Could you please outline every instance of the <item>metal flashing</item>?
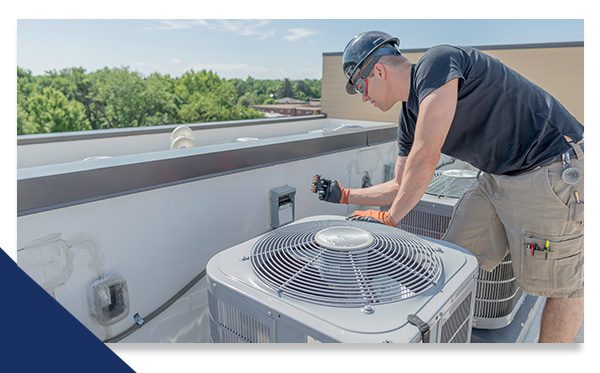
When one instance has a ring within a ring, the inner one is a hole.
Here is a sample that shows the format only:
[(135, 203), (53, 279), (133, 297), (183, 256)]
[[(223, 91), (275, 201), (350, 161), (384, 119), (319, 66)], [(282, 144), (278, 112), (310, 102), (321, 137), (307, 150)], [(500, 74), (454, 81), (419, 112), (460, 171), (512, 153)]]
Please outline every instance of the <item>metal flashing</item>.
[(395, 141), (396, 132), (384, 127), (371, 130), (347, 133), (277, 142), (269, 144), (224, 150), (179, 157), (155, 158), (148, 161), (123, 164), (100, 168), (72, 170), (54, 174), (48, 173), (48, 166), (43, 167), (43, 171), (37, 177), (33, 169), (28, 169), (25, 177), (21, 176), (17, 181), (17, 216), (23, 216), (41, 212), (170, 186), (284, 163), (367, 146), (374, 143), (384, 142), (386, 136), (390, 136), (387, 141)]
[[(106, 138), (145, 135), (164, 133), (171, 133), (180, 124), (146, 127), (140, 127), (126, 128), (71, 132), (46, 134), (24, 135), (17, 136), (17, 146), (36, 144), (84, 140), (90, 140)], [(298, 121), (322, 119), (326, 118), (326, 114), (318, 114), (318, 115), (256, 119), (233, 121), (226, 121), (202, 123), (197, 123), (185, 124), (193, 130), (218, 129), (245, 126), (249, 126), (279, 123), (286, 123)]]
[[(540, 43), (514, 44), (496, 45), (492, 45), (470, 46), (470, 47), (481, 50), (496, 50), (519, 49), (553, 48), (580, 47), (584, 47), (584, 41), (572, 41), (570, 42), (562, 42)], [(430, 49), (433, 45), (431, 47), (423, 48), (406, 48), (408, 49), (401, 48), (402, 53), (419, 53), (424, 52)], [(341, 56), (344, 52), (325, 52), (321, 55), (326, 56)]]

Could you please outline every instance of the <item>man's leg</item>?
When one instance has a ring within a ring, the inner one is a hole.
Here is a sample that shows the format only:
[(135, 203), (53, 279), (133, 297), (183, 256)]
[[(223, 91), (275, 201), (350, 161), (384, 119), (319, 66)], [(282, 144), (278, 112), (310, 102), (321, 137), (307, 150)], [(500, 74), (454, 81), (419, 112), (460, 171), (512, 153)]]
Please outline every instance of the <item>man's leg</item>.
[(483, 174), (473, 187), (465, 193), (455, 207), (449, 226), (442, 239), (458, 245), (467, 249), (476, 256), (480, 267), (487, 271), (491, 271), (499, 264), (508, 252), (508, 242), (504, 228), (490, 200), (494, 193), (494, 189), (490, 182), (490, 175)]
[[(493, 176), (502, 193), (495, 196), (493, 203), (505, 228), (509, 242), (515, 275), (519, 286), (529, 294), (547, 297), (547, 303), (543, 311), (539, 342), (572, 342), (578, 331), (583, 318), (583, 180), (575, 186), (567, 184), (561, 178), (563, 167), (561, 163), (555, 163), (528, 174), (516, 176)], [(573, 162), (583, 171), (583, 161), (577, 160)]]
[(582, 322), (584, 311), (584, 298), (547, 298), (542, 317), (540, 330), (539, 343), (573, 343)]

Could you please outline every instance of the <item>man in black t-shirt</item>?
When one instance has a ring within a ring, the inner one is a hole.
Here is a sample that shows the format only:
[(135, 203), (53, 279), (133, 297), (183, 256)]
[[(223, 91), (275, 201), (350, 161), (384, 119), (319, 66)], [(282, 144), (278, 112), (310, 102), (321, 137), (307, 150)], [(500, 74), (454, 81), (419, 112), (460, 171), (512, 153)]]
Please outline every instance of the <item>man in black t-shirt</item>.
[(369, 102), (385, 112), (399, 102), (403, 102), (398, 127), (399, 153), (395, 168), (395, 179), (364, 189), (343, 188), (339, 182), (316, 177), (311, 188), (319, 194), (319, 198), (330, 202), (363, 205), (391, 206), (388, 211), (356, 211), (347, 219), (369, 221), (395, 226), (421, 199), (431, 179), (442, 153), (464, 161), (485, 172), (474, 187), (465, 193), (457, 205), (444, 239), (467, 248), (477, 257), (481, 268), (491, 272), (510, 251), (517, 283), (527, 293), (547, 297), (541, 325), (539, 342), (572, 342), (583, 318), (583, 126), (551, 95), (497, 60), (473, 48), (443, 45), (430, 48), (414, 66), (399, 52), (399, 40), (383, 32), (370, 31), (358, 34), (346, 46), (343, 56), (343, 69), (347, 79), (346, 91), (350, 94), (361, 93), (363, 102)]

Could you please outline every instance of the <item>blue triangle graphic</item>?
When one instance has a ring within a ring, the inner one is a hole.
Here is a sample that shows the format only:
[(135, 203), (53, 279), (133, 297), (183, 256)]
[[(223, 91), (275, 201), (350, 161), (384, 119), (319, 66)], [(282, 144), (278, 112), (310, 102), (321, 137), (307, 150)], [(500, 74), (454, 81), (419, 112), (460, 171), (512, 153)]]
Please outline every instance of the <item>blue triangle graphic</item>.
[(0, 327), (0, 371), (29, 372), (135, 372), (129, 366), (105, 345), (23, 271), (17, 265), (4, 251), (0, 248)]

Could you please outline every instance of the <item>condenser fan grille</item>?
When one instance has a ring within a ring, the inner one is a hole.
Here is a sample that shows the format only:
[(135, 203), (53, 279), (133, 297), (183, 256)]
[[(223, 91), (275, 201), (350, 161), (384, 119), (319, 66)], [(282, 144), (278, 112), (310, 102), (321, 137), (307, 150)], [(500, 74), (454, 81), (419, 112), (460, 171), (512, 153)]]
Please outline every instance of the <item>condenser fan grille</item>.
[(427, 194), (433, 195), (439, 197), (460, 198), (464, 193), (473, 183), (477, 178), (477, 172), (469, 170), (444, 170), (442, 171), (435, 171), (431, 181), (426, 191)]
[(434, 285), (441, 276), (441, 261), (439, 255), (427, 242), (412, 234), (379, 224), (351, 221), (319, 221), (292, 225), (280, 228), (264, 236), (253, 246), (250, 257), (253, 269), (259, 278), (276, 291), (295, 298), (319, 304), (350, 307), (387, 303), (409, 298), (425, 291)]

